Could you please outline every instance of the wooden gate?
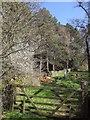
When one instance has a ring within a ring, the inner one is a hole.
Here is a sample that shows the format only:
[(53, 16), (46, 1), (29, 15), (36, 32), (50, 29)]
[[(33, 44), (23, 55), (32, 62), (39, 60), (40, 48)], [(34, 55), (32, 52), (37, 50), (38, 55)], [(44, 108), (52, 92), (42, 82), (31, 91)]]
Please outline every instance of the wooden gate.
[(71, 117), (76, 117), (77, 113), (79, 112), (81, 108), (81, 104), (83, 99), (82, 98), (82, 89), (77, 89), (79, 90), (67, 88), (61, 87), (48, 87), (46, 86), (42, 87), (38, 87), (22, 85), (14, 85), (15, 90), (16, 91), (18, 90), (17, 94), (15, 91), (14, 96), (13, 109), (13, 110), (18, 109), (16, 110), (20, 110), (20, 112), (24, 113), (28, 111), (28, 112), (35, 113), (39, 115), (42, 115), (50, 117)]

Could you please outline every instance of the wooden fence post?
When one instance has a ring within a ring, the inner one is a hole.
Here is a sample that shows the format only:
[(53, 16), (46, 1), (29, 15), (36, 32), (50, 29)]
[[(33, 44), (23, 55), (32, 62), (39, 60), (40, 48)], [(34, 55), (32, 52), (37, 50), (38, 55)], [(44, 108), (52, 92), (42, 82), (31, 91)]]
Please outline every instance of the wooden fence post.
[(8, 84), (5, 88), (5, 98), (6, 96), (5, 100), (6, 104), (5, 102), (5, 109), (11, 111), (12, 111), (13, 107), (13, 96), (14, 92), (13, 85), (12, 84)]
[(14, 101), (15, 97), (15, 88), (13, 84), (11, 85), (12, 87), (12, 100), (11, 111), (15, 110), (14, 109), (14, 103), (15, 99)]
[(25, 113), (25, 96), (23, 99), (23, 107), (22, 112)]
[[(22, 101), (21, 104), (21, 111), (19, 112), (24, 113), (25, 113), (25, 96), (24, 96)], [(23, 91), (25, 91), (25, 88), (23, 88)], [(24, 86), (24, 83), (23, 84)]]
[(71, 119), (71, 114), (72, 108), (70, 104), (69, 109), (69, 119)]
[(83, 81), (81, 84), (82, 94), (82, 100), (81, 113), (82, 118), (88, 118), (88, 82), (87, 81)]
[(14, 109), (14, 105), (16, 105), (16, 87), (13, 83), (12, 85), (13, 89), (13, 94), (12, 98), (13, 96), (12, 107), (11, 111), (15, 110)]
[(21, 108), (20, 112), (23, 113), (25, 113), (25, 98), (21, 103), (21, 105), (20, 103)]

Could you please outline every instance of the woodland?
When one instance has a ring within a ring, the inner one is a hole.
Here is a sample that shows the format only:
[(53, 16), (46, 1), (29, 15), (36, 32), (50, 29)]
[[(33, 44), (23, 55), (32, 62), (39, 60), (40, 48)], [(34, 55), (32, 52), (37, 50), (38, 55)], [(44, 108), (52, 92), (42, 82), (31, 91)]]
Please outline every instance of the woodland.
[[(20, 114), (17, 110), (15, 114), (15, 112), (11, 112), (11, 108), (12, 98), (13, 94), (11, 86), (12, 84), (23, 85), (39, 86), (39, 87), (43, 86), (56, 87), (57, 85), (60, 87), (65, 87), (78, 89), (81, 85), (81, 82), (88, 81), (89, 81), (90, 76), (89, 78), (88, 65), (89, 65), (87, 57), (87, 40), (86, 42), (87, 34), (87, 30), (86, 26), (87, 22), (87, 18), (84, 20), (80, 21), (79, 19), (74, 20), (73, 19), (71, 23), (67, 23), (66, 25), (62, 25), (56, 18), (51, 15), (49, 11), (45, 8), (41, 8), (41, 4), (37, 2), (23, 3), (25, 2), (2, 2), (0, 5), (2, 8), (1, 12), (0, 10), (0, 15), (1, 23), (0, 28), (2, 31), (0, 37), (1, 35), (0, 46), (0, 60), (2, 67), (2, 71), (0, 71), (0, 76), (1, 80), (0, 85), (2, 93), (2, 107), (3, 115), (1, 116), (6, 117), (13, 118), (12, 116), (19, 118), (23, 118), (23, 116), (28, 116), (26, 115)], [(44, 79), (44, 77), (48, 77), (49, 76), (52, 82), (40, 82), (41, 78)], [(63, 70), (67, 69), (67, 74), (65, 77), (65, 74)], [(45, 90), (41, 95), (41, 96), (46, 95), (46, 94)], [(30, 89), (29, 90), (24, 90), (29, 92), (26, 93), (30, 93)], [(49, 93), (48, 96), (49, 97), (53, 94)], [(87, 9), (87, 4), (85, 4), (85, 8)], [(81, 3), (79, 3), (79, 7), (81, 7)], [(16, 91), (20, 92), (19, 88)], [(32, 94), (34, 90), (31, 90)], [(28, 96), (26, 98), (30, 100)], [(35, 115), (31, 115), (33, 119), (33, 117)], [(32, 102), (30, 101), (34, 107)], [(56, 74), (54, 73), (57, 72)], [(65, 95), (65, 90), (64, 93)]]

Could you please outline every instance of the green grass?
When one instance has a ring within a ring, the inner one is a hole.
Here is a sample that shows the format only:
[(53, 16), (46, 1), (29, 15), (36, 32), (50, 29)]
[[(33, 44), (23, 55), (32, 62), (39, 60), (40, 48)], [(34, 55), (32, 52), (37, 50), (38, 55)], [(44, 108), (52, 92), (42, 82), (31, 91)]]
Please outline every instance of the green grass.
[(54, 81), (50, 83), (46, 83), (42, 82), (41, 85), (46, 86), (55, 87), (56, 86), (70, 88), (75, 88), (76, 89), (81, 88), (81, 82), (84, 81), (88, 81), (88, 89), (90, 92), (90, 80), (89, 73), (86, 71), (81, 71), (79, 72), (73, 72), (67, 73), (67, 75), (66, 80), (63, 76), (63, 73), (61, 76), (61, 74), (57, 76), (52, 76), (54, 77), (56, 81)]
[(89, 76), (89, 72), (85, 71), (81, 71), (77, 72), (70, 72), (69, 75), (76, 75), (77, 74), (81, 79), (82, 80), (86, 81), (90, 80)]
[[(63, 94), (67, 96), (69, 94), (71, 94), (69, 93), (73, 91), (68, 91), (67, 87), (68, 88), (73, 88), (77, 89), (81, 87), (80, 84), (80, 82), (86, 80), (84, 81), (89, 80), (88, 77), (88, 72), (70, 72), (67, 76), (67, 78), (66, 79), (60, 76), (57, 77), (56, 75), (55, 78), (56, 80), (50, 83), (47, 83), (41, 82), (41, 86), (45, 86), (54, 87), (58, 86), (59, 87), (65, 88), (65, 92), (64, 90), (63, 93)], [(38, 120), (43, 119), (47, 120), (47, 118), (45, 117), (36, 115), (31, 113), (27, 113), (23, 114), (17, 111), (13, 112), (9, 112), (5, 114), (4, 118), (7, 118), (7, 120), (15, 120), (15, 118), (22, 120), (36, 120), (34, 119)], [(33, 102), (51, 103), (53, 104), (54, 103), (59, 103), (60, 101), (52, 99), (44, 98), (33, 98), (35, 97), (31, 98)], [(49, 88), (46, 88), (36, 95), (37, 96), (46, 96), (48, 97), (55, 96), (55, 95), (52, 91), (51, 92)], [(30, 96), (31, 96), (38, 90), (40, 89), (37, 87), (31, 87), (27, 89), (26, 88), (26, 93)], [(54, 109), (55, 107), (56, 106), (44, 105), (37, 104), (36, 106), (40, 108)], [(31, 103), (27, 103), (26, 106), (26, 107), (31, 106), (33, 105)], [(77, 77), (73, 75), (77, 75), (75, 74), (79, 74), (80, 80), (77, 79), (79, 78), (75, 78)], [(77, 93), (73, 95), (76, 96), (78, 99), (79, 95)], [(57, 94), (60, 94), (62, 91), (56, 91)], [(19, 97), (20, 100), (23, 100), (23, 97)], [(89, 85), (89, 92), (90, 90), (90, 83)]]
[(50, 76), (55, 79), (60, 79), (64, 77), (64, 74), (62, 73), (59, 74)]
[(44, 119), (47, 120), (47, 118), (43, 116), (36, 115), (31, 113), (23, 113), (23, 114), (16, 111), (12, 112), (10, 112), (6, 113), (3, 119), (7, 118), (5, 119), (8, 120), (40, 120)]
[[(53, 95), (49, 88), (45, 88), (47, 89), (44, 89), (36, 95), (37, 97), (37, 95), (40, 96), (53, 96)], [(39, 88), (32, 87), (27, 89), (26, 88), (26, 93), (31, 96), (32, 95), (37, 91), (41, 88)]]
[(53, 81), (49, 83), (45, 82), (47, 83), (43, 82), (41, 82), (41, 86), (46, 86), (55, 87), (56, 85), (56, 81)]

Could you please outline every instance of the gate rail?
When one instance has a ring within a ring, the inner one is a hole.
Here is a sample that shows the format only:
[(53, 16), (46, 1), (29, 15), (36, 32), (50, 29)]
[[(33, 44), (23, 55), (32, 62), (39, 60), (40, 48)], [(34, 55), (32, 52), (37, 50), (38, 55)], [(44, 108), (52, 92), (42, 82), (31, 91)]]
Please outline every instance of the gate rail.
[[(78, 113), (83, 112), (84, 117), (88, 115), (86, 108), (88, 106), (86, 96), (88, 95), (87, 86), (87, 85), (84, 81), (81, 86), (82, 86), (81, 89), (76, 89), (60, 87), (55, 87), (41, 86), (37, 87), (39, 86), (20, 85), (13, 85), (14, 90), (13, 101), (12, 110), (13, 110), (17, 109), (21, 111), (19, 112), (26, 113), (24, 112), (28, 111), (32, 113), (35, 113), (39, 115), (42, 115), (50, 117), (69, 117), (69, 118), (73, 117), (77, 117)], [(16, 90), (19, 89), (18, 93), (17, 94)], [(84, 104), (85, 102), (85, 106)]]

